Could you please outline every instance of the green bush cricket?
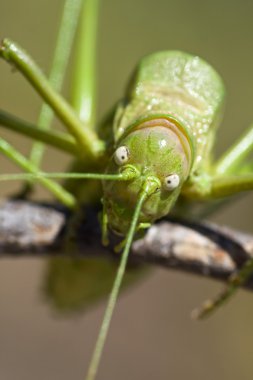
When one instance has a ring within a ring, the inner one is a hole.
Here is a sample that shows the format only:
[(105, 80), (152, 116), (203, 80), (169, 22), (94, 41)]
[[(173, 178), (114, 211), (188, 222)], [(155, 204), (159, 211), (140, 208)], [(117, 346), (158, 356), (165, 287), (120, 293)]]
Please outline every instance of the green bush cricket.
[[(44, 142), (49, 143), (75, 156), (86, 166), (97, 167), (97, 173), (44, 173), (39, 170), (35, 161), (26, 159), (5, 141), (1, 140), (0, 150), (14, 161), (29, 174), (22, 175), (2, 175), (1, 179), (36, 179), (46, 187), (63, 203), (69, 207), (76, 208), (81, 201), (51, 179), (57, 178), (86, 179), (98, 179), (103, 181), (103, 221), (104, 243), (107, 239), (107, 226), (126, 238), (123, 242), (124, 247), (118, 272), (108, 305), (87, 379), (94, 378), (125, 268), (130, 247), (136, 231), (150, 224), (169, 213), (180, 195), (189, 200), (204, 200), (224, 198), (253, 188), (253, 177), (246, 165), (253, 143), (252, 128), (226, 153), (217, 162), (213, 162), (211, 155), (216, 129), (220, 121), (224, 94), (223, 84), (217, 73), (204, 61), (197, 57), (177, 51), (155, 53), (144, 58), (138, 66), (123, 101), (119, 102), (112, 118), (108, 118), (98, 131), (94, 131), (94, 106), (90, 107), (90, 112), (83, 112), (82, 99), (86, 90), (90, 99), (94, 99), (92, 82), (90, 89), (83, 85), (78, 88), (73, 102), (76, 113), (52, 87), (30, 57), (16, 44), (9, 40), (2, 40), (0, 55), (23, 73), (66, 126), (72, 136), (39, 129), (13, 118), (6, 114), (1, 114), (1, 123), (13, 129)], [(248, 263), (237, 276), (232, 279), (225, 293), (200, 311), (200, 316), (207, 314), (234, 292), (252, 273), (252, 263)], [(87, 82), (87, 74), (92, 66), (92, 61), (83, 75)], [(90, 31), (95, 27), (91, 24)], [(96, 6), (90, 6), (90, 10)]]

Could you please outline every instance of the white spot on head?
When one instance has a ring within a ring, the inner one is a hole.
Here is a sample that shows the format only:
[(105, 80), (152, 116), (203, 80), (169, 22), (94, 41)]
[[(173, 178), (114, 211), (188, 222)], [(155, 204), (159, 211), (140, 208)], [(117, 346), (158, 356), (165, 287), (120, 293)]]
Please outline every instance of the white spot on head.
[(163, 139), (159, 141), (160, 148), (162, 148), (166, 146), (167, 145), (167, 141), (164, 139)]

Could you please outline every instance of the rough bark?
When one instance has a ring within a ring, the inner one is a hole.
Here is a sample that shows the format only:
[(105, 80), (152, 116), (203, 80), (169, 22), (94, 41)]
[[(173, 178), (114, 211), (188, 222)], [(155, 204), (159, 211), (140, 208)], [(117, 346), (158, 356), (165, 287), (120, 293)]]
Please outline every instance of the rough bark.
[[(222, 280), (226, 280), (230, 274), (237, 270), (249, 259), (253, 257), (253, 236), (230, 228), (208, 223), (198, 223), (179, 220), (159, 221), (147, 231), (144, 237), (134, 242), (132, 247), (131, 258), (138, 261), (189, 272)], [(67, 210), (54, 204), (41, 204), (17, 200), (7, 200), (0, 203), (0, 255), (16, 257), (29, 256), (38, 257), (69, 254), (69, 251), (65, 248), (66, 234), (71, 241), (71, 252), (79, 256), (92, 257), (99, 255), (112, 255), (115, 239), (112, 235), (112, 244), (106, 248), (101, 245), (101, 235), (96, 210), (90, 209), (81, 210), (80, 217), (75, 220)], [(253, 291), (253, 277), (245, 286)], [(71, 234), (68, 227), (71, 222)]]

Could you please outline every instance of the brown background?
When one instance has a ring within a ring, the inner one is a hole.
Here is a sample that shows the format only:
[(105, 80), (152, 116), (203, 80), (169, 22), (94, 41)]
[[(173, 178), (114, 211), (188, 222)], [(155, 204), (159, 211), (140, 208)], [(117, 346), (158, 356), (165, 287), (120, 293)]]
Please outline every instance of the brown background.
[[(148, 278), (122, 296), (117, 307), (99, 374), (98, 379), (185, 379), (252, 379), (253, 366), (252, 357), (252, 344), (253, 296), (241, 291), (231, 303), (206, 322), (197, 323), (190, 320), (189, 315), (192, 308), (206, 298), (219, 290), (220, 284), (178, 273), (155, 270)], [(152, 51), (164, 49), (179, 49), (200, 55), (212, 64), (222, 74), (228, 91), (227, 102), (224, 122), (218, 136), (217, 152), (221, 152), (247, 127), (253, 118), (253, 25), (252, 21), (253, 5), (252, 1), (215, 0), (207, 2), (202, 0), (136, 1), (104, 0), (100, 20), (99, 57), (99, 112), (100, 116), (121, 96), (127, 79), (132, 69), (140, 57)], [(86, 314), (70, 319), (59, 317), (50, 309), (40, 293), (41, 275), (44, 264), (43, 260), (22, 259), (18, 260), (1, 259), (0, 268), (0, 378), (6, 380), (28, 380), (83, 379), (104, 309), (104, 302)], [(9, 0), (0, 2), (0, 36), (8, 36), (18, 41), (31, 53), (45, 70), (49, 69), (61, 7), (63, 1), (36, 0)], [(36, 121), (40, 105), (40, 99), (20, 76), (11, 74), (10, 69), (5, 63), (0, 62), (0, 107), (31, 121)], [(245, 196), (217, 215), (213, 220), (252, 232), (252, 195)], [(67, 161), (51, 149), (44, 166), (56, 171)], [(23, 138), (10, 135), (9, 139), (24, 152), (28, 152), (29, 146)], [(0, 171), (5, 173), (16, 169), (1, 157)], [(1, 196), (14, 190), (14, 184), (1, 184)]]

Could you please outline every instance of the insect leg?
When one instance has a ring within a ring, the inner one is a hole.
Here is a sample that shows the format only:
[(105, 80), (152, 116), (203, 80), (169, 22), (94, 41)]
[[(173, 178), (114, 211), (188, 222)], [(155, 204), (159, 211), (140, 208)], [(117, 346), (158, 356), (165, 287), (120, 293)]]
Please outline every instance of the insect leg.
[(219, 160), (213, 164), (209, 173), (201, 173), (196, 177), (190, 177), (189, 186), (186, 185), (185, 190), (185, 194), (197, 199), (220, 198), (235, 194), (241, 191), (252, 190), (252, 165), (244, 161), (253, 150), (253, 124), (249, 128)]
[(15, 65), (15, 66), (28, 80), (42, 97), (52, 108), (62, 122), (63, 122), (75, 139), (81, 151), (84, 155), (88, 155), (90, 158), (95, 159), (104, 152), (105, 147), (103, 142), (98, 137), (96, 133), (86, 128), (70, 106), (62, 96), (55, 91), (40, 69), (28, 54), (15, 43), (5, 38), (0, 45), (0, 56), (8, 62)]
[[(234, 175), (236, 174), (224, 174), (214, 172), (214, 176), (205, 176), (205, 180), (207, 181), (207, 192), (200, 192), (198, 184), (192, 187), (193, 192), (192, 195), (198, 199), (205, 199), (220, 198), (234, 195), (242, 191), (253, 190), (253, 173)], [(193, 318), (203, 318), (211, 314), (220, 306), (230, 298), (249, 278), (253, 272), (253, 259), (249, 259), (240, 270), (229, 278), (228, 283), (223, 291), (216, 297), (212, 300), (208, 300), (199, 308), (193, 311)], [(253, 144), (253, 134), (251, 130), (245, 135), (249, 141), (245, 142), (245, 138), (241, 139), (237, 146), (230, 150), (227, 156), (228, 160), (225, 157), (221, 166), (215, 166), (224, 169), (226, 166), (226, 173), (233, 169), (246, 157), (246, 153), (241, 149), (246, 143), (245, 150), (248, 154), (251, 149)], [(188, 194), (190, 196), (191, 189)]]
[(76, 112), (86, 127), (94, 130), (96, 122), (95, 118), (96, 108), (96, 79), (97, 75), (96, 70), (96, 56), (97, 34), (97, 30), (99, 7), (99, 0), (87, 0), (83, 2), (82, 9), (79, 18), (79, 27), (76, 40), (74, 66), (73, 69), (72, 92), (71, 103)]
[[(151, 223), (139, 223), (137, 227), (136, 228), (136, 234), (139, 231), (147, 229), (151, 227)], [(121, 242), (114, 247), (114, 251), (117, 253), (119, 253), (124, 247), (126, 243), (126, 238), (124, 238)]]
[[(57, 91), (61, 91), (62, 86), (74, 39), (75, 33), (78, 23), (78, 17), (82, 4), (82, 0), (65, 0), (64, 3), (60, 25), (50, 72), (49, 77), (49, 81), (54, 89)], [(53, 119), (54, 114), (52, 109), (47, 104), (43, 104), (40, 111), (38, 122), (39, 127), (44, 130), (49, 130)], [(39, 142), (34, 142), (31, 152), (30, 159), (37, 167), (39, 167), (44, 151), (44, 145)], [(32, 183), (29, 183), (28, 187), (31, 187)]]
[[(192, 187), (193, 192), (189, 191), (187, 196), (192, 195), (197, 199), (203, 200), (204, 199), (220, 198), (237, 194), (242, 191), (253, 190), (253, 174), (252, 172), (248, 174), (230, 175), (209, 176), (204, 178), (208, 182), (209, 177), (209, 182), (207, 185), (207, 192), (199, 191), (198, 183), (197, 185)], [(239, 271), (231, 276), (226, 287), (217, 297), (212, 300), (209, 300), (204, 303), (202, 307), (193, 311), (193, 318), (204, 318), (212, 313), (235, 293), (238, 289), (241, 286), (250, 278), (253, 273), (253, 259), (249, 259)]]
[(192, 311), (192, 317), (195, 319), (201, 319), (206, 317), (213, 313), (218, 307), (223, 305), (230, 297), (234, 295), (237, 290), (243, 285), (244, 285), (251, 276), (253, 272), (253, 259), (249, 259), (238, 272), (231, 275), (229, 279), (227, 284), (221, 293), (213, 299), (205, 301), (202, 306)]
[(62, 133), (57, 131), (50, 131), (39, 128), (35, 125), (31, 124), (16, 117), (4, 111), (0, 110), (0, 126), (7, 128), (31, 138), (38, 140), (61, 150), (71, 154), (77, 157), (79, 153), (77, 146), (73, 138), (66, 133)]
[(214, 170), (216, 175), (228, 174), (233, 172), (236, 170), (240, 170), (238, 165), (242, 164), (245, 159), (253, 149), (253, 123), (249, 128), (232, 146), (228, 151), (224, 153), (220, 159), (215, 163)]
[[(38, 172), (36, 165), (35, 165), (20, 153), (6, 141), (0, 138), (0, 152), (2, 153), (16, 163), (16, 164), (27, 172), (35, 175), (36, 176)], [(67, 206), (67, 207), (74, 208), (76, 204), (76, 201), (72, 194), (67, 191), (61, 186), (57, 183), (49, 179), (42, 176), (38, 176), (38, 180), (42, 185), (53, 193), (57, 199)]]
[(219, 176), (215, 176), (207, 175), (203, 176), (203, 181), (205, 181), (205, 187), (200, 187), (199, 184), (202, 178), (200, 175), (196, 182), (192, 181), (189, 185), (186, 185), (182, 192), (187, 197), (197, 200), (206, 200), (223, 198), (234, 195), (244, 191), (248, 191), (253, 190), (253, 172), (248, 174), (243, 174), (235, 175), (237, 174)]

